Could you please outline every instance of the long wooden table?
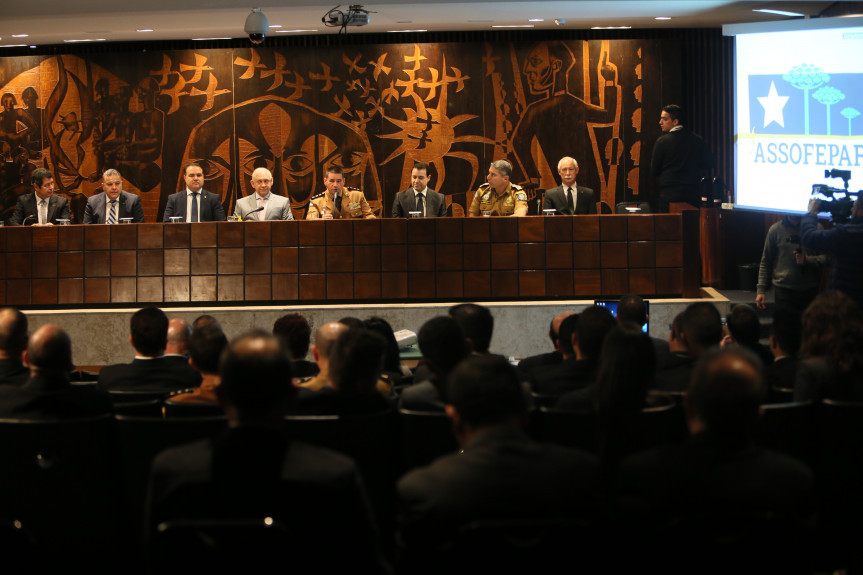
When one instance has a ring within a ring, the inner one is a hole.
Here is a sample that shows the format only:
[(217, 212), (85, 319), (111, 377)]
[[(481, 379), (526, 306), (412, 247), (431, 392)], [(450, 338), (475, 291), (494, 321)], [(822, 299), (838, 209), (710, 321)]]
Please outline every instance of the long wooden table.
[(106, 225), (0, 228), (0, 303), (9, 306), (54, 306), (183, 302), (214, 303), (427, 301), (614, 297), (629, 293), (653, 297), (698, 297), (700, 281), (698, 211), (675, 214), (481, 218), (347, 220)]

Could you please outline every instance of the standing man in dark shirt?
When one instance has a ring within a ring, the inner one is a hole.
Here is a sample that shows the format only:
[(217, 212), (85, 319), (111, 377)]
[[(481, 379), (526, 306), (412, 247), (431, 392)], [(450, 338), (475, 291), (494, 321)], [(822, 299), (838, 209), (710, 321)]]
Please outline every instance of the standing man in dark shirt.
[(685, 129), (682, 123), (682, 108), (674, 104), (663, 107), (659, 123), (663, 133), (654, 146), (651, 164), (651, 171), (658, 180), (659, 197), (658, 202), (658, 212), (667, 214), (670, 202), (684, 202), (696, 207), (700, 202), (699, 183), (700, 170), (712, 168), (714, 164), (713, 157), (701, 137)]

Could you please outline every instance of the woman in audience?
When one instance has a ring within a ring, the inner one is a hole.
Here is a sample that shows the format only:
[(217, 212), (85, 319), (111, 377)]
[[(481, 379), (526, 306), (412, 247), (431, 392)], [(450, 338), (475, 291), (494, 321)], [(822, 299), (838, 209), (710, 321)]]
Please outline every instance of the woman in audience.
[(802, 359), (798, 367), (793, 398), (798, 401), (829, 399), (848, 401), (863, 401), (863, 311), (854, 301), (840, 291), (829, 291), (818, 297), (805, 311), (802, 318), (802, 340), (799, 354)]

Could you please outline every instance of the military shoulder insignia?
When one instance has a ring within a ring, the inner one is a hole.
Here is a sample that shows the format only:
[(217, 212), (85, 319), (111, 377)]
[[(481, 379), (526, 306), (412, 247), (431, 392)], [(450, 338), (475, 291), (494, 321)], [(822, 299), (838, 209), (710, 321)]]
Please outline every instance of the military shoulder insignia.
[(520, 201), (527, 201), (527, 196), (525, 192), (519, 190), (519, 191), (516, 192), (516, 199)]
[(346, 189), (352, 191), (357, 191), (357, 192), (361, 191), (359, 188), (346, 186)]
[(311, 197), (310, 200), (312, 200), (320, 198), (325, 196), (325, 192), (321, 192), (323, 193), (320, 193)]
[(522, 191), (523, 189), (520, 185), (516, 184), (510, 184), (512, 189), (518, 191)]
[(489, 187), (490, 184), (487, 182), (482, 184), (481, 184), (479, 188), (481, 190), (483, 190)]

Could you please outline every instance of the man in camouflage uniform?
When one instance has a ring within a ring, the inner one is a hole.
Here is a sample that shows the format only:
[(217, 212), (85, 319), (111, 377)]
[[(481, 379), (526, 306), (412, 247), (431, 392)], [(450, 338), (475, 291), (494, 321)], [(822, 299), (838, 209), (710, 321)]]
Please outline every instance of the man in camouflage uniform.
[(488, 183), (484, 184), (476, 191), (469, 209), (469, 216), (474, 217), (483, 216), (486, 211), (492, 216), (523, 216), (527, 214), (527, 196), (520, 186), (511, 183), (512, 165), (503, 159), (491, 163), (487, 177)]
[(306, 219), (374, 219), (375, 217), (362, 191), (355, 188), (344, 187), (344, 176), (342, 168), (334, 165), (328, 168), (324, 183), (327, 189), (325, 192), (311, 197)]

